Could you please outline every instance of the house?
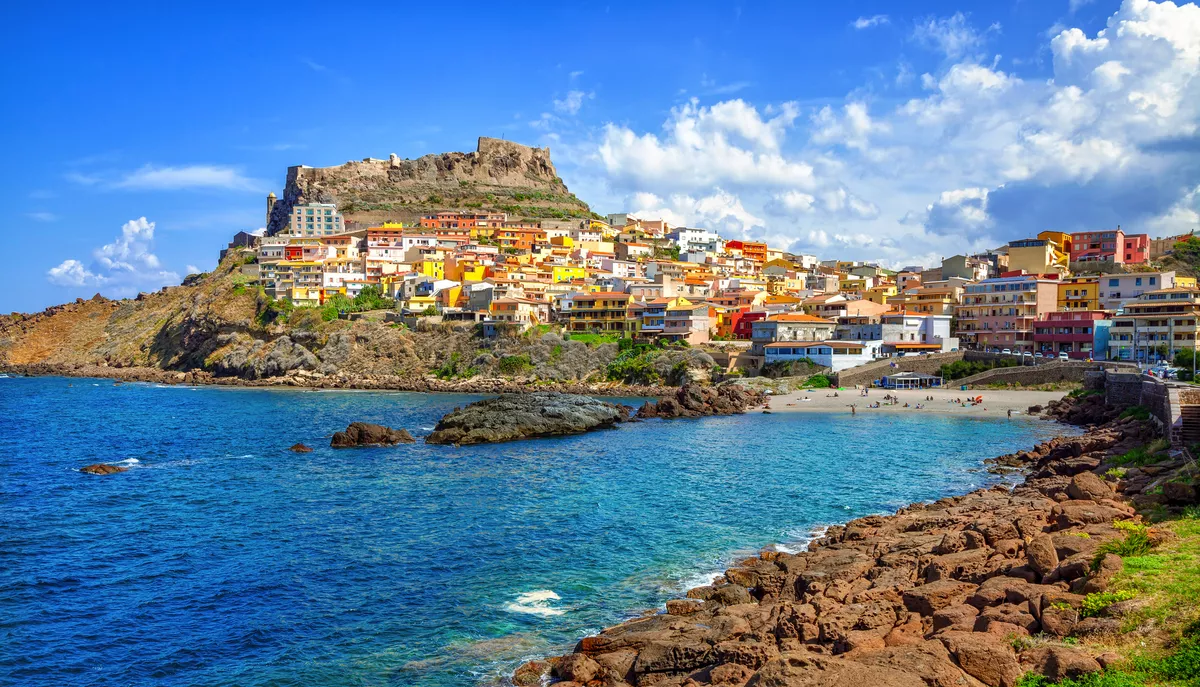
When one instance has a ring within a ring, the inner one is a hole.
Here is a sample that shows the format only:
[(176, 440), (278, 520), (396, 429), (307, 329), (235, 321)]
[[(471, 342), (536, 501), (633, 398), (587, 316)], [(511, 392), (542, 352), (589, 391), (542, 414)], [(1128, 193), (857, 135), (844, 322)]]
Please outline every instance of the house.
[(1107, 312), (1093, 309), (1050, 312), (1041, 316), (1034, 324), (1034, 339), (1036, 351), (1057, 357), (1061, 353), (1066, 353), (1072, 359), (1104, 359), (1107, 355), (1108, 344), (1112, 322)]
[(837, 341), (831, 340), (819, 343), (789, 342), (777, 342), (764, 345), (764, 363), (768, 365), (774, 363), (808, 359), (820, 366), (831, 368), (834, 373), (875, 360), (877, 350), (868, 343), (853, 341)]
[(672, 298), (662, 297), (646, 302), (641, 314), (640, 332), (645, 336), (655, 336), (663, 333), (668, 309), (672, 307), (692, 305), (685, 299), (676, 297)]
[(1013, 241), (1008, 244), (1008, 271), (1023, 271), (1033, 274), (1057, 273), (1064, 276), (1069, 270), (1069, 258), (1071, 243), (1069, 235), (1053, 232), (1042, 232), (1038, 237)]
[(1126, 235), (1119, 226), (1113, 231), (1080, 232), (1072, 234), (1071, 262), (1107, 262), (1117, 264), (1142, 264), (1150, 259), (1151, 245), (1147, 234)]
[(500, 298), (492, 301), (489, 307), (490, 318), (496, 322), (516, 323), (522, 331), (534, 325), (549, 321), (549, 303), (519, 298)]
[(570, 309), (567, 313), (568, 327), (569, 331), (582, 333), (589, 332), (624, 333), (630, 329), (630, 324), (627, 318), (627, 309), (633, 298), (628, 294), (616, 292), (595, 292), (593, 293), (578, 293), (572, 296)]
[(694, 345), (708, 342), (711, 337), (711, 330), (715, 323), (716, 314), (713, 307), (707, 303), (690, 303), (683, 299), (677, 299), (682, 302), (667, 307), (662, 334), (663, 338), (672, 341), (685, 341), (690, 344)]
[(815, 342), (832, 339), (838, 323), (832, 320), (802, 313), (784, 313), (753, 322), (751, 328), (752, 352), (761, 356), (763, 348), (766, 344), (785, 341), (790, 342), (798, 341)]
[(1100, 309), (1099, 290), (1099, 277), (1092, 276), (1090, 277), (1076, 277), (1067, 279), (1061, 282), (1058, 287), (1058, 309), (1063, 310), (1095, 311)]

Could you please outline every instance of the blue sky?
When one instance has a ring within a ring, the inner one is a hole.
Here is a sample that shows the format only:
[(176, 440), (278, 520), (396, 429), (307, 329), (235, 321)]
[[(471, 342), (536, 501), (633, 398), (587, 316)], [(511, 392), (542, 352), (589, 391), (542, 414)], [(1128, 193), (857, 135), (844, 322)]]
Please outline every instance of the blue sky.
[(289, 164), (332, 165), (351, 159), (472, 149), (480, 134), (547, 146), (569, 187), (601, 213), (632, 210), (825, 256), (877, 260), (897, 266), (992, 246), (1048, 228), (1076, 230), (1114, 225), (1158, 235), (1195, 228), (1199, 216), (1200, 8), (1143, 0), (1020, 0), (1007, 2), (556, 3), (431, 5), (388, 4), (366, 10), (322, 3), (204, 5), (202, 9), (165, 6), (30, 5), (5, 7), (1, 68), (11, 101), (0, 113), (7, 136), (0, 196), (10, 208), (8, 231), (20, 257), (0, 274), (0, 311), (33, 310), (95, 292), (124, 297), (214, 266), (219, 249), (235, 231), (263, 226), (264, 195), (281, 187)]

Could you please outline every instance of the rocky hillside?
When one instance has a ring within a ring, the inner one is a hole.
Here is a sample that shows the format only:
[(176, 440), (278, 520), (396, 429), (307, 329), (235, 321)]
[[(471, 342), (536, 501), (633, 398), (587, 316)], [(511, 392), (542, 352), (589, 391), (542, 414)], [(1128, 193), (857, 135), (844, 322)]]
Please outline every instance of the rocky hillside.
[(128, 379), (245, 384), (281, 383), (308, 386), (488, 392), (552, 389), (593, 394), (623, 382), (622, 393), (659, 395), (662, 382), (677, 384), (692, 378), (708, 378), (713, 358), (695, 349), (667, 349), (637, 353), (645, 368), (637, 375), (611, 373), (626, 369), (618, 363), (618, 344), (589, 345), (551, 332), (537, 331), (488, 339), (479, 336), (471, 324), (436, 324), (422, 319), (413, 330), (399, 323), (339, 319), (333, 309), (299, 308), (266, 297), (243, 271), (251, 254), (234, 252), (212, 273), (188, 278), (184, 285), (118, 302), (97, 296), (54, 307), (33, 315), (15, 313), (0, 317), (0, 370), (37, 374), (108, 376)]
[(289, 167), (285, 191), (272, 212), (267, 233), (274, 234), (286, 227), (291, 209), (296, 203), (317, 202), (336, 202), (347, 221), (368, 224), (396, 221), (411, 222), (430, 212), (449, 209), (503, 211), (513, 218), (582, 218), (592, 216), (588, 205), (574, 196), (558, 176), (547, 148), (533, 148), (504, 140), (480, 137), (476, 153), (456, 152), (426, 155), (414, 160), (391, 156), (386, 160), (368, 158), (361, 161), (349, 161), (339, 166), (319, 168), (300, 166)]

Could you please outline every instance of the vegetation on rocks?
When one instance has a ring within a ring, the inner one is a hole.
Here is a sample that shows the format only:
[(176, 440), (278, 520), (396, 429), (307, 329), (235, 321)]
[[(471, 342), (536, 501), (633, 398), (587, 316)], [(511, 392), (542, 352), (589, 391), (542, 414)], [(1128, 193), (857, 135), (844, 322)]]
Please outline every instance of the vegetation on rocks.
[(1015, 367), (1018, 363), (1014, 360), (1006, 358), (998, 360), (972, 361), (961, 360), (939, 366), (938, 374), (948, 381), (967, 377), (997, 368)]

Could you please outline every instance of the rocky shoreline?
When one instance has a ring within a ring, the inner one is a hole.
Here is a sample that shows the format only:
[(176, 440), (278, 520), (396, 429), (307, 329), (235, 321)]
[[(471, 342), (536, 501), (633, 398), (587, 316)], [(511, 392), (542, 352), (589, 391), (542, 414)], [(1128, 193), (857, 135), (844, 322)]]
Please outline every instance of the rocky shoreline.
[(40, 363), (27, 365), (0, 365), (0, 372), (28, 376), (52, 376), (111, 379), (116, 381), (187, 385), (208, 385), (238, 387), (290, 387), (308, 389), (404, 391), (408, 392), (489, 394), (555, 392), (588, 395), (634, 397), (661, 397), (674, 394), (677, 388), (658, 385), (629, 385), (611, 382), (595, 383), (579, 382), (553, 383), (492, 378), (477, 378), (457, 380), (445, 380), (432, 376), (415, 377), (391, 375), (352, 375), (340, 373), (330, 375), (304, 370), (294, 370), (286, 375), (259, 379), (219, 376), (201, 370), (175, 371), (146, 367), (131, 367)]
[[(1029, 670), (1056, 680), (1099, 670), (1119, 658), (1062, 642), (1020, 641), (1038, 633), (1054, 638), (1098, 636), (1119, 632), (1121, 610), (1115, 606), (1092, 617), (1082, 617), (1084, 595), (1105, 590), (1123, 561), (1100, 547), (1124, 538), (1139, 519), (1130, 501), (1142, 505), (1163, 478), (1134, 469), (1122, 477), (1103, 477), (1113, 457), (1158, 438), (1156, 427), (1133, 418), (1115, 419), (1113, 409), (1098, 407), (1077, 411), (1069, 401), (1050, 410), (1052, 417), (1094, 422), (1082, 436), (1051, 439), (1031, 449), (988, 461), (998, 466), (1026, 471), (1025, 482), (1012, 488), (1000, 485), (928, 504), (916, 503), (889, 516), (868, 516), (832, 528), (798, 555), (767, 550), (729, 569), (711, 585), (690, 590), (684, 599), (667, 601), (666, 612), (630, 620), (579, 641), (572, 654), (523, 664), (511, 678), (520, 687), (540, 684), (548, 675), (564, 687), (696, 686), (861, 687), (865, 685), (1011, 687)], [(1152, 528), (1143, 531), (1153, 543), (1162, 534)]]

